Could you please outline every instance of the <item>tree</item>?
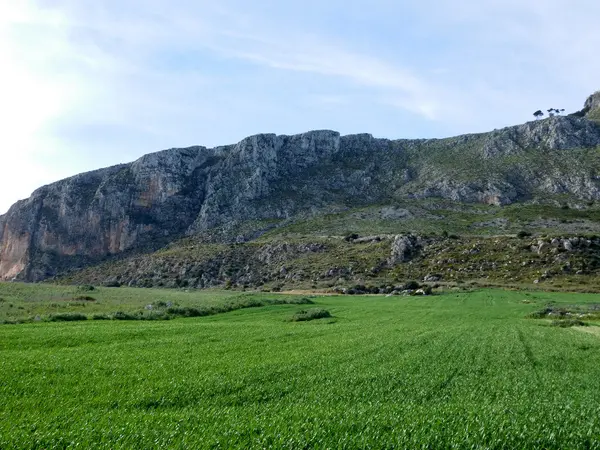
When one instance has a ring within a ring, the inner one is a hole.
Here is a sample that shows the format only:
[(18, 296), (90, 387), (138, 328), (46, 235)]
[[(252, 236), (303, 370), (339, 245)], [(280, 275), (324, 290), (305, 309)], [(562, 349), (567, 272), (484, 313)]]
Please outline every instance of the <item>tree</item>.
[(566, 110), (562, 109), (554, 108), (550, 108), (548, 111), (548, 112), (550, 116), (559, 115)]
[(533, 114), (536, 119), (537, 120), (541, 118), (544, 114), (541, 110), (537, 110), (537, 111), (533, 113)]

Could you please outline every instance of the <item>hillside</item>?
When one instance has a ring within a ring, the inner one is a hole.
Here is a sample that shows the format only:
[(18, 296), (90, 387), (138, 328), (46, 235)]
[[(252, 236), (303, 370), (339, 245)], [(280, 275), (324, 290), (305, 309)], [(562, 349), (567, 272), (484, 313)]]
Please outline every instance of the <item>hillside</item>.
[[(428, 140), (386, 140), (364, 135), (341, 136), (335, 131), (314, 131), (295, 136), (255, 135), (229, 147), (172, 149), (144, 156), (137, 161), (75, 176), (38, 189), (29, 199), (16, 203), (0, 220), (0, 279), (41, 280), (58, 276), (70, 281), (114, 279), (131, 285), (208, 286), (232, 283), (254, 285), (299, 282), (319, 286), (321, 273), (346, 273), (349, 280), (360, 280), (367, 271), (382, 281), (406, 272), (393, 255), (397, 235), (414, 234), (421, 242), (411, 259), (433, 243), (446, 241), (446, 234), (461, 234), (461, 245), (476, 245), (470, 240), (525, 231), (571, 238), (598, 233), (600, 189), (600, 126), (595, 120), (600, 110), (599, 95), (590, 96), (579, 115), (553, 117), (486, 133)], [(343, 239), (355, 232), (358, 238)]]

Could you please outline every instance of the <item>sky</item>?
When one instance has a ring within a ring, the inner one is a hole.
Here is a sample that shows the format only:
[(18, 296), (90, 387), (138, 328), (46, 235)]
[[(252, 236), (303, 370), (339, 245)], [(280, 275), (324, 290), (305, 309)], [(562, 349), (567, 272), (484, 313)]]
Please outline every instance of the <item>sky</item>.
[(580, 110), (586, 97), (600, 88), (599, 34), (600, 2), (591, 0), (317, 0), (0, 0), (0, 215), (16, 201), (28, 197), (37, 187), (85, 171), (134, 160), (144, 154), (168, 148), (201, 145), (209, 147), (234, 143), (247, 136), (260, 133), (294, 134), (316, 129), (333, 129), (345, 134), (366, 132), (384, 138), (428, 138), (486, 131), (532, 120), (535, 109), (564, 108), (567, 113)]

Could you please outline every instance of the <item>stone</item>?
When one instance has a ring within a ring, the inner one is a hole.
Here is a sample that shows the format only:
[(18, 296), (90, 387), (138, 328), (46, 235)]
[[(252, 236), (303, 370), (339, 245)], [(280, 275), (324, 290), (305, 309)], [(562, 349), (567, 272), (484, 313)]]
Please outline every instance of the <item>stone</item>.
[(562, 243), (565, 250), (570, 252), (573, 251), (573, 243), (568, 239), (564, 239)]
[(537, 253), (540, 254), (547, 253), (551, 251), (552, 249), (552, 245), (546, 242), (542, 242), (537, 249)]
[(436, 282), (441, 280), (442, 278), (442, 276), (437, 274), (427, 274), (423, 279), (424, 282)]
[(383, 238), (380, 236), (366, 236), (364, 237), (358, 238), (353, 240), (352, 242), (357, 244), (364, 243), (380, 242)]
[(420, 238), (412, 235), (396, 235), (392, 243), (390, 256), (388, 259), (388, 265), (393, 266), (399, 263), (408, 261), (418, 253), (422, 247), (422, 242)]

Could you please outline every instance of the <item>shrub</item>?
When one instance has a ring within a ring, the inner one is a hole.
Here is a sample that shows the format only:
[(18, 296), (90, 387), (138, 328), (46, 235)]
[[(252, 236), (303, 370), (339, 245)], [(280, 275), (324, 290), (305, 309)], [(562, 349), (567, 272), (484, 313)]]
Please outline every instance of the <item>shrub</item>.
[(140, 320), (169, 320), (173, 317), (163, 312), (165, 311), (149, 311), (151, 312), (146, 312), (142, 313), (139, 319)]
[(263, 301), (253, 298), (242, 298), (236, 301), (223, 305), (224, 309), (231, 310), (256, 307), (264, 306), (266, 304), (271, 303), (267, 300)]
[(170, 302), (168, 303), (161, 300), (160, 300), (153, 303), (152, 302), (152, 307), (157, 308), (163, 308), (171, 306)]
[(547, 306), (541, 310), (533, 312), (527, 315), (528, 318), (539, 319), (548, 317), (550, 315), (555, 315), (562, 316), (566, 315), (566, 310), (558, 308), (551, 306)]
[(517, 237), (520, 239), (524, 239), (523, 238), (532, 236), (532, 233), (524, 230), (522, 230), (517, 233)]
[(92, 285), (81, 285), (77, 287), (77, 290), (83, 292), (88, 292), (96, 290), (94, 289), (96, 288)]
[(420, 284), (418, 282), (414, 281), (409, 281), (403, 286), (403, 290), (415, 290), (420, 288)]
[(89, 296), (78, 296), (73, 298), (75, 299), (73, 300), (80, 301), (95, 301), (97, 300), (93, 297)]
[(329, 311), (319, 308), (311, 308), (313, 309), (303, 310), (298, 312), (292, 317), (292, 321), (308, 321), (317, 319), (326, 318), (332, 317)]
[(67, 321), (80, 321), (87, 320), (87, 316), (83, 314), (77, 313), (61, 313), (57, 314), (49, 315), (48, 320), (52, 322)]
[(553, 320), (551, 323), (552, 326), (563, 327), (563, 328), (577, 326), (583, 326), (587, 325), (582, 321), (577, 319), (566, 319), (564, 320)]
[(113, 314), (112, 318), (115, 320), (140, 320), (142, 316), (138, 313), (132, 313), (128, 312), (118, 311)]
[(166, 313), (172, 316), (179, 317), (200, 317), (210, 315), (215, 313), (210, 308), (205, 308), (199, 309), (201, 308), (187, 307), (171, 307), (166, 309)]
[(109, 320), (111, 319), (109, 315), (105, 314), (95, 314), (92, 316), (92, 320)]
[(276, 299), (275, 302), (282, 302), (285, 304), (314, 304), (314, 302), (308, 297), (290, 297), (292, 298), (284, 299), (283, 301), (279, 299)]

